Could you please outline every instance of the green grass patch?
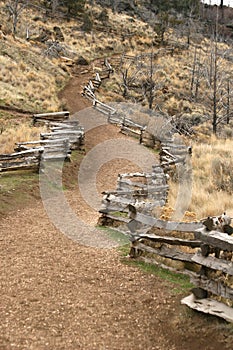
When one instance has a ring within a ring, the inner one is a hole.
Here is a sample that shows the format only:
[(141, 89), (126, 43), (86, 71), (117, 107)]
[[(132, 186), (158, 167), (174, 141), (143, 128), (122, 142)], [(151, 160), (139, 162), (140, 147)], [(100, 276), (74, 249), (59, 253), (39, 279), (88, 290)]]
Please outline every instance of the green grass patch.
[(37, 172), (30, 170), (25, 170), (23, 171), (18, 171), (1, 173), (0, 176), (1, 192), (7, 192), (16, 190), (22, 186), (26, 186), (29, 188), (34, 186), (39, 180), (39, 175)]
[[(104, 226), (97, 226), (97, 228), (107, 233), (107, 234), (112, 240), (117, 242), (122, 247), (128, 246), (129, 248), (129, 238), (125, 235), (117, 230)], [(129, 253), (129, 250), (128, 251)]]
[(110, 214), (113, 216), (119, 217), (123, 217), (127, 218), (128, 217), (128, 213), (124, 212), (117, 211), (113, 212)]
[(29, 170), (25, 171), (20, 171), (4, 173), (0, 174), (0, 216), (5, 215), (28, 205), (32, 205), (35, 201), (35, 200), (40, 198), (39, 186), (38, 185), (39, 181), (39, 177), (38, 173)]
[(71, 153), (71, 162), (77, 162), (77, 164), (80, 164), (83, 159), (85, 155), (85, 153), (79, 150), (73, 150)]
[(172, 284), (173, 285), (171, 288), (173, 293), (176, 294), (181, 294), (191, 291), (189, 290), (195, 286), (190, 282), (190, 277), (179, 273), (175, 273), (169, 270), (160, 267), (153, 264), (142, 261), (122, 259), (125, 263), (139, 268), (144, 272), (150, 274), (152, 274), (157, 276), (163, 280)]

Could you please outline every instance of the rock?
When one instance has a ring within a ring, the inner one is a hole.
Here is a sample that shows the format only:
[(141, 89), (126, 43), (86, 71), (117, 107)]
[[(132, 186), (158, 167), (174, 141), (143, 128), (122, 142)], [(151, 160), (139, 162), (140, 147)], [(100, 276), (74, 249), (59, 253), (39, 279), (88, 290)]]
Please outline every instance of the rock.
[(80, 65), (84, 65), (82, 66), (89, 65), (89, 63), (83, 56), (79, 56), (77, 60), (75, 60), (75, 64)]
[(49, 40), (49, 39), (51, 40), (53, 36), (51, 31), (47, 29), (43, 28), (42, 27), (39, 35), (36, 39), (37, 40), (43, 43)]
[(64, 42), (64, 36), (60, 28), (61, 27), (56, 26), (53, 28), (55, 35), (55, 40), (57, 41)]
[(203, 299), (208, 297), (208, 293), (207, 291), (203, 289), (198, 287), (194, 287), (193, 289), (192, 287), (192, 292), (197, 299)]
[(104, 23), (108, 21), (109, 19), (109, 18), (108, 14), (107, 9), (103, 9), (99, 15), (98, 18), (98, 20)]

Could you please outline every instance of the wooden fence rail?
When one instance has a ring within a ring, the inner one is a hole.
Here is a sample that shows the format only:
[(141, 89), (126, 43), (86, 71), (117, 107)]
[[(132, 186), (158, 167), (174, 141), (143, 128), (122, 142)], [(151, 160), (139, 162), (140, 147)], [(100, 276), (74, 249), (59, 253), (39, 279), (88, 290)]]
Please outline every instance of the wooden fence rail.
[(92, 101), (93, 105), (93, 107), (102, 113), (106, 115), (110, 116), (116, 113), (116, 110), (110, 106), (98, 100), (95, 95), (95, 91), (99, 88), (103, 79), (109, 78), (111, 73), (113, 73), (113, 69), (108, 60), (108, 59), (105, 58), (103, 64), (105, 67), (105, 69), (101, 69), (101, 71), (96, 73), (94, 78), (89, 80), (87, 84), (84, 87), (82, 93), (83, 96)]
[[(233, 276), (232, 263), (228, 262), (220, 252), (233, 252), (233, 238), (228, 238), (226, 233), (219, 233), (207, 232), (202, 222), (175, 222), (162, 220), (150, 215), (153, 207), (148, 194), (151, 193), (155, 205), (164, 205), (168, 189), (164, 176), (155, 180), (156, 188), (138, 180), (142, 175), (137, 174), (137, 180), (132, 173), (131, 177), (123, 175), (118, 178), (117, 190), (105, 192), (102, 203), (100, 223), (104, 225), (116, 226), (120, 225), (120, 230), (129, 235), (131, 241), (130, 258), (143, 257), (153, 259), (153, 262), (171, 268), (166, 265), (167, 260), (179, 262), (182, 266), (182, 271), (192, 276), (192, 281), (195, 285), (192, 296), (183, 299), (182, 303), (202, 311), (218, 315), (233, 323), (233, 315), (232, 308), (227, 305), (229, 301), (233, 303), (233, 279), (231, 287), (225, 283), (226, 276)], [(122, 132), (139, 138), (139, 142), (146, 145), (154, 146), (156, 142), (156, 135), (150, 134), (145, 127), (123, 117), (115, 111), (111, 113), (106, 105), (96, 100), (94, 93), (95, 87), (90, 83), (85, 88), (85, 92), (92, 101), (95, 108), (99, 103), (101, 113), (108, 114), (108, 122), (120, 125)], [(160, 169), (167, 171), (175, 164), (186, 164), (192, 153), (192, 147), (181, 144), (176, 144), (173, 139), (172, 133), (168, 133), (160, 141)], [(121, 59), (115, 59), (115, 63), (119, 65), (123, 64), (124, 59), (134, 60), (138, 62), (145, 56), (130, 57), (122, 56)], [(218, 302), (213, 296), (226, 299), (227, 301)], [(144, 174), (144, 179), (148, 179), (153, 176)], [(214, 251), (215, 257), (208, 255)], [(218, 271), (214, 276), (213, 271)], [(173, 50), (169, 49), (172, 55)], [(162, 204), (161, 199), (165, 200)]]
[[(100, 210), (102, 216), (99, 221), (100, 224), (109, 226), (118, 226), (124, 224), (123, 230), (129, 233), (129, 226), (124, 226), (130, 222), (126, 217), (129, 212), (129, 205), (131, 208), (135, 205), (135, 210), (148, 214), (152, 212), (154, 208), (163, 206), (166, 204), (168, 189), (167, 178), (160, 166), (154, 166), (151, 173), (141, 173), (137, 172), (135, 173), (119, 174), (117, 181), (117, 189), (114, 191), (110, 191), (104, 192), (102, 203)], [(134, 221), (138, 224), (140, 222)]]
[(42, 147), (39, 148), (26, 150), (20, 152), (16, 152), (11, 154), (1, 154), (0, 157), (0, 172), (5, 172), (19, 170), (26, 170), (31, 168), (35, 168), (38, 169), (43, 151)]
[[(194, 285), (191, 295), (183, 299), (182, 303), (190, 307), (209, 314), (220, 316), (228, 321), (233, 322), (233, 265), (232, 261), (233, 243), (233, 238), (225, 233), (217, 231), (208, 231), (202, 222), (180, 223), (165, 221), (149, 217), (143, 214), (134, 212), (134, 218), (127, 224), (131, 232), (131, 246), (129, 256), (132, 258), (139, 258), (167, 268), (171, 270), (171, 265), (168, 261), (177, 261), (182, 264), (182, 270), (179, 264), (179, 272), (189, 274)], [(139, 233), (143, 231), (138, 222), (148, 225), (147, 232)], [(152, 232), (154, 231), (159, 232), (162, 228), (162, 236)], [(175, 265), (173, 264), (173, 270)]]
[(54, 161), (59, 161), (70, 160), (72, 150), (80, 149), (84, 142), (84, 129), (80, 126), (78, 120), (69, 120), (69, 112), (66, 111), (62, 112), (37, 114), (32, 117), (35, 125), (38, 122), (45, 124), (49, 128), (49, 132), (41, 133), (40, 136), (40, 140), (26, 141), (16, 143), (15, 152), (12, 154), (0, 155), (0, 172), (25, 169), (35, 169), (39, 170), (40, 166), (44, 166), (43, 162)]
[(233, 322), (233, 267), (232, 263), (233, 241), (233, 237), (232, 237), (225, 233), (217, 231), (209, 231), (205, 228), (201, 228), (195, 232), (195, 237), (202, 242), (201, 250), (197, 251), (192, 258), (192, 262), (198, 264), (201, 268), (199, 274), (191, 278), (192, 283), (196, 286), (193, 290), (193, 294), (183, 299), (182, 303), (196, 310), (221, 317), (230, 322)]
[(94, 97), (93, 103), (93, 107), (99, 111), (109, 116), (110, 116), (116, 113), (116, 110), (110, 106), (101, 102), (95, 98)]
[(47, 120), (48, 121), (63, 121), (69, 118), (70, 113), (68, 112), (70, 111), (62, 111), (58, 112), (44, 113), (38, 114), (34, 114), (32, 118), (33, 118), (33, 125), (35, 125), (40, 122)]
[(79, 149), (84, 142), (84, 131), (83, 127), (81, 127), (77, 121), (74, 121), (70, 123), (66, 121), (63, 123), (55, 123), (50, 124), (50, 128), (51, 132), (43, 133), (40, 134), (41, 140), (53, 140), (68, 139), (68, 142), (70, 150)]

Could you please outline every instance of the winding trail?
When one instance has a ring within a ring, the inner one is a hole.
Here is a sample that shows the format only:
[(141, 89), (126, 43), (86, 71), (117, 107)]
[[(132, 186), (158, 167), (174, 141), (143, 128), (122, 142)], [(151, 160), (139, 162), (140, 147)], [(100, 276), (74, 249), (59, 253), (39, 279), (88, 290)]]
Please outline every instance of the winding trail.
[[(188, 315), (185, 307), (180, 305), (180, 295), (175, 295), (174, 284), (149, 273), (144, 273), (135, 267), (122, 263), (118, 250), (113, 248), (101, 249), (82, 245), (70, 239), (54, 226), (47, 214), (41, 200), (37, 200), (32, 207), (27, 207), (17, 211), (14, 216), (7, 216), (0, 221), (1, 260), (0, 269), (1, 276), (0, 327), (0, 350), (79, 350), (137, 350), (141, 349), (148, 350), (196, 350), (203, 349), (208, 350), (231, 349), (231, 340), (216, 330), (219, 323), (213, 318), (213, 323), (207, 323), (204, 317), (192, 312), (192, 318)], [(118, 160), (110, 165), (102, 168), (97, 180), (98, 191), (114, 188), (115, 184), (110, 180), (120, 169), (124, 172), (134, 170), (135, 166), (123, 160)], [(89, 107), (89, 102), (83, 99), (77, 92), (84, 77), (73, 78), (61, 95), (66, 102), (69, 109), (74, 113)], [(80, 194), (76, 191), (67, 191), (67, 199), (75, 212), (91, 226), (95, 225), (98, 214), (83, 201)], [(105, 139), (123, 137), (113, 125), (100, 125), (86, 133), (86, 148), (90, 149)]]

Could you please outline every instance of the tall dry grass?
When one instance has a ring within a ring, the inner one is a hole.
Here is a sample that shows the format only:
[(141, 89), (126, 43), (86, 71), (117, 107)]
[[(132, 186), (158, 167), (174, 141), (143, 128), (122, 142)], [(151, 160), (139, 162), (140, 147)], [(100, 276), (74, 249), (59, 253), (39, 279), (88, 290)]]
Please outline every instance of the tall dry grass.
[(45, 128), (33, 127), (31, 126), (31, 122), (29, 121), (18, 123), (18, 125), (15, 125), (8, 128), (4, 130), (0, 136), (0, 154), (8, 154), (13, 152), (17, 142), (31, 141), (40, 139), (40, 132), (45, 131)]
[[(233, 139), (222, 140), (213, 136), (209, 138), (209, 143), (193, 143), (192, 170), (192, 184), (190, 189), (192, 192), (191, 201), (187, 211), (195, 213), (195, 217), (198, 219), (211, 215), (218, 215), (225, 211), (233, 218), (233, 203), (232, 199), (233, 189)], [(170, 207), (174, 208), (179, 189), (179, 182), (170, 181), (169, 199), (168, 203)]]

